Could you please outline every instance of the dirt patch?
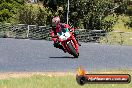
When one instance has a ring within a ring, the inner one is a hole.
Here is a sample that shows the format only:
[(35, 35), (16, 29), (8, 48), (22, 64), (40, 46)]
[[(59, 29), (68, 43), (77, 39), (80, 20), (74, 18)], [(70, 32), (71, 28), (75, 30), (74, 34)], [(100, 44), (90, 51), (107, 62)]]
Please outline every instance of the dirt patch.
[(73, 73), (68, 72), (70, 73), (66, 72), (8, 72), (4, 73), (0, 73), (0, 79), (4, 79), (13, 78), (17, 78), (30, 77), (36, 75), (49, 76), (49, 77), (58, 76), (62, 76), (71, 75), (75, 76), (77, 74)]

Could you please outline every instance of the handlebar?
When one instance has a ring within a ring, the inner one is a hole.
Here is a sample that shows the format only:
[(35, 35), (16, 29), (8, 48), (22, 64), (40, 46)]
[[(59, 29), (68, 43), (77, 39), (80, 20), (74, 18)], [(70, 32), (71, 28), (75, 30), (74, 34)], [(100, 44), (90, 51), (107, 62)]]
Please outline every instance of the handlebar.
[(52, 36), (52, 38), (59, 38), (57, 37), (59, 36), (56, 35)]

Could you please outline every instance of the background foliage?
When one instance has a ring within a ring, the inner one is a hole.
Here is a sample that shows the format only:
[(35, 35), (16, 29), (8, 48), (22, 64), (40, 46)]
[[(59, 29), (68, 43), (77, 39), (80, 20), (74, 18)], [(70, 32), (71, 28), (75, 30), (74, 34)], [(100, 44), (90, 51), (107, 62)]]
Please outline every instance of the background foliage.
[[(100, 29), (108, 31), (112, 31), (112, 29), (113, 25), (117, 22), (118, 18), (119, 15), (124, 14), (130, 16), (130, 20), (131, 18), (132, 12), (131, 4), (130, 0), (70, 0), (70, 4), (69, 21), (70, 24), (75, 26), (75, 27), (88, 29), (89, 30), (100, 30)], [(38, 0), (40, 1), (36, 4), (27, 3), (28, 0), (0, 0), (0, 22), (18, 23), (25, 24), (30, 24), (45, 25), (49, 25), (52, 17), (55, 15), (59, 15), (61, 18), (62, 22), (66, 22), (67, 4), (67, 0)], [(132, 20), (128, 21), (130, 22), (125, 23), (131, 27)], [(58, 10), (59, 6), (63, 8), (63, 10)]]
[(22, 0), (0, 0), (0, 22), (10, 22), (15, 19), (15, 15), (17, 14), (18, 8), (21, 8), (19, 7), (24, 6), (24, 1)]

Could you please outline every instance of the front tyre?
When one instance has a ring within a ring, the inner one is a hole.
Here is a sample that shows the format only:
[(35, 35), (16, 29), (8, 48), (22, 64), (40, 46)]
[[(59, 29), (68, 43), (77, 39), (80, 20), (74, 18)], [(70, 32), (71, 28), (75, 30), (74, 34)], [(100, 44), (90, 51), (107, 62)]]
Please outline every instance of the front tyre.
[(74, 47), (73, 47), (71, 43), (68, 43), (67, 46), (69, 47), (70, 51), (71, 54), (76, 58), (78, 58), (78, 53), (76, 53), (76, 51)]

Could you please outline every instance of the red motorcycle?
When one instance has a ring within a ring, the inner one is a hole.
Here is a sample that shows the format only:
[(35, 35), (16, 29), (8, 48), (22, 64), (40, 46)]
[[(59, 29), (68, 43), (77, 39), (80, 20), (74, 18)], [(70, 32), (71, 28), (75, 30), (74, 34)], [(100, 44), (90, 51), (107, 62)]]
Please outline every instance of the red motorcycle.
[(69, 31), (68, 28), (61, 28), (59, 32), (58, 32), (56, 36), (53, 36), (53, 38), (58, 38), (60, 43), (66, 51), (67, 52), (72, 55), (76, 58), (78, 58), (79, 54), (78, 47), (78, 43), (75, 38), (72, 32)]

